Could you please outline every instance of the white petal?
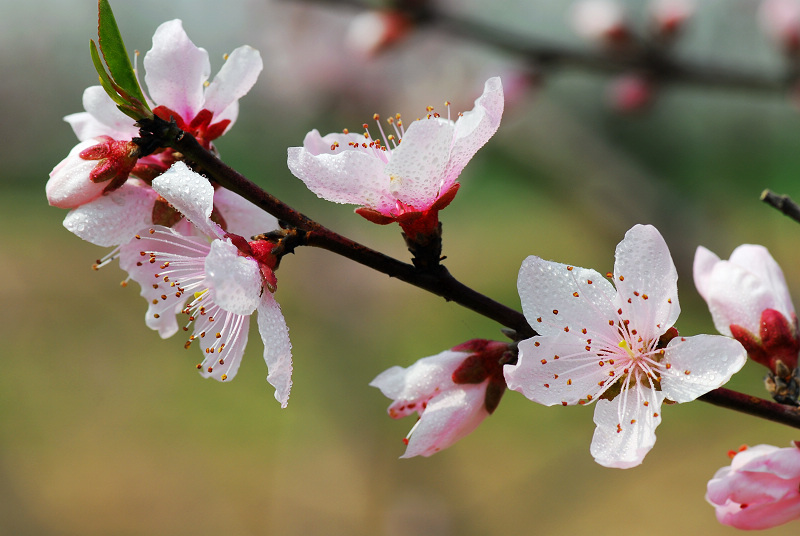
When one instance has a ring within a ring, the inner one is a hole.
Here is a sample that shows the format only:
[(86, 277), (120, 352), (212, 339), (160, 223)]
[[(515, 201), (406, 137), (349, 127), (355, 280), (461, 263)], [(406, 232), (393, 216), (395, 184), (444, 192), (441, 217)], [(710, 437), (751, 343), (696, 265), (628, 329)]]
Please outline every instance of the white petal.
[(152, 188), (162, 196), (177, 210), (208, 236), (222, 238), (225, 233), (209, 219), (213, 209), (214, 189), (210, 182), (187, 167), (185, 163), (178, 161), (169, 170), (153, 180)]
[(449, 446), (470, 433), (489, 415), (485, 408), (486, 382), (476, 385), (465, 385), (460, 388), (443, 393), (431, 400), (424, 411), (423, 415), (411, 434), (407, 448), (401, 458), (408, 458), (419, 455), (427, 457)]
[(661, 385), (665, 397), (676, 402), (685, 402), (693, 400), (702, 395), (727, 383), (733, 374), (739, 371), (745, 364), (747, 355), (741, 344), (733, 339), (717, 335), (700, 335), (686, 338), (677, 337), (671, 341), (666, 350), (664, 362), (669, 364), (670, 368), (662, 371)]
[(738, 247), (731, 253), (730, 262), (741, 266), (756, 275), (760, 278), (774, 300), (772, 308), (777, 310), (789, 319), (795, 311), (783, 272), (780, 267), (765, 247), (758, 245), (745, 244)]
[(214, 304), (206, 310), (204, 315), (196, 317), (194, 330), (195, 342), (200, 345), (200, 350), (204, 358), (198, 370), (203, 377), (212, 378), (218, 381), (228, 381), (233, 379), (238, 371), (248, 340), (250, 316), (237, 314), (223, 310)]
[[(414, 401), (427, 400), (437, 392), (453, 386), (452, 377), (453, 372), (461, 365), (468, 354), (464, 352), (457, 352), (448, 350), (439, 354), (420, 359), (407, 368), (396, 366), (390, 368), (378, 375), (369, 385), (378, 388), (387, 397), (396, 401), (401, 405)], [(423, 409), (419, 407), (412, 407), (411, 411), (396, 415), (399, 417)]]
[[(115, 139), (124, 140), (131, 139), (139, 135), (139, 130), (134, 124), (134, 120), (120, 111), (101, 86), (91, 86), (84, 91), (82, 100), (84, 108), (90, 115), (105, 127), (102, 134), (107, 135)], [(80, 137), (80, 134), (76, 131), (80, 139), (86, 139)]]
[(203, 238), (184, 236), (169, 228), (161, 226), (153, 226), (139, 233), (139, 238), (129, 241), (120, 248), (120, 267), (127, 272), (131, 278), (141, 285), (141, 296), (145, 298), (148, 304), (148, 309), (145, 320), (148, 327), (158, 331), (163, 339), (175, 334), (179, 328), (175, 316), (182, 311), (186, 301), (204, 280), (204, 260), (209, 250), (209, 243)]
[(407, 129), (398, 147), (392, 151), (392, 156), (384, 171), (390, 178), (389, 191), (401, 201), (419, 210), (427, 209), (435, 202), (439, 195), (448, 161), (454, 134), (454, 124), (450, 121), (438, 118), (415, 120)]
[(185, 121), (190, 122), (202, 108), (204, 97), (204, 83), (208, 80), (210, 73), (210, 65), (207, 52), (203, 49), (195, 46), (184, 31), (180, 20), (176, 19), (162, 24), (158, 27), (153, 37), (153, 46), (145, 55), (143, 62), (146, 71), (145, 80), (151, 97), (156, 104), (166, 106), (180, 115)]
[(699, 294), (706, 300), (708, 300), (708, 289), (710, 282), (710, 277), (715, 265), (720, 262), (720, 258), (715, 254), (703, 246), (698, 246), (695, 255), (693, 265), (693, 276), (696, 288)]
[(241, 315), (250, 315), (258, 306), (261, 301), (262, 283), (258, 262), (251, 258), (239, 255), (239, 250), (228, 240), (213, 240), (209, 254), (205, 260), (206, 282), (209, 288), (213, 290), (213, 301), (223, 309), (231, 313)]
[(613, 401), (599, 400), (595, 408), (594, 421), (597, 426), (592, 441), (590, 450), (597, 463), (606, 467), (629, 468), (640, 464), (656, 441), (655, 430), (661, 421), (660, 409), (664, 394), (636, 385), (633, 389), (623, 390)]
[(541, 335), (553, 335), (563, 332), (565, 327), (569, 327), (569, 333), (580, 336), (583, 329), (595, 334), (606, 334), (610, 337), (617, 338), (616, 326), (619, 319), (614, 303), (615, 291), (609, 282), (596, 271), (567, 265), (544, 260), (538, 257), (530, 256), (522, 264), (518, 278), (518, 288), (524, 314), (530, 325)]
[(218, 114), (226, 110), (229, 106), (249, 92), (255, 83), (263, 67), (263, 63), (259, 51), (248, 46), (243, 46), (234, 50), (228, 57), (223, 66), (205, 91), (205, 98), (204, 107), (213, 113), (216, 121)]
[(275, 397), (284, 409), (287, 405), (292, 383), (291, 377), (292, 371), (291, 345), (287, 326), (279, 305), (270, 292), (264, 291), (258, 310), (257, 323), (264, 346), (264, 358), (268, 368), (267, 380), (275, 389)]
[(85, 160), (80, 157), (81, 152), (100, 143), (98, 139), (90, 139), (80, 143), (71, 150), (67, 157), (63, 160), (51, 171), (49, 180), (46, 185), (46, 193), (49, 204), (60, 208), (74, 208), (89, 202), (101, 196), (108, 182), (95, 183), (90, 180), (90, 174), (99, 162), (95, 160)]
[(674, 324), (678, 317), (680, 310), (677, 293), (677, 272), (665, 241), (656, 228), (650, 225), (635, 225), (626, 233), (625, 237), (617, 246), (614, 273), (614, 282), (617, 288), (619, 306), (623, 311), (623, 318), (630, 320), (632, 325), (645, 340), (655, 340)]
[(227, 225), (227, 232), (239, 235), (248, 239), (255, 235), (279, 229), (278, 221), (275, 217), (264, 211), (237, 194), (221, 187), (214, 190), (214, 204)]
[(136, 179), (129, 179), (122, 187), (89, 203), (83, 205), (71, 211), (64, 220), (64, 227), (81, 238), (96, 245), (107, 247), (124, 244), (130, 241), (139, 230), (152, 225), (152, 211), (157, 195), (149, 188)]
[[(348, 148), (349, 141), (360, 140), (358, 135), (330, 134), (322, 138), (315, 129), (307, 135), (304, 141), (304, 147), (289, 147), (287, 163), (292, 173), (304, 182), (309, 189), (321, 198), (338, 203), (354, 204), (378, 209), (391, 208), (396, 204), (389, 192), (389, 177), (384, 173), (385, 161), (365, 150)], [(330, 146), (338, 140), (340, 145), (333, 154), (330, 150)]]
[(493, 77), (486, 81), (483, 94), (476, 100), (473, 110), (466, 112), (455, 122), (455, 134), (449, 160), (445, 174), (445, 182), (442, 187), (443, 191), (449, 188), (475, 153), (492, 137), (499, 127), (504, 107), (504, 97), (503, 88), (499, 77)]
[(519, 356), (517, 365), (504, 365), (504, 373), (509, 389), (518, 391), (534, 402), (549, 406), (565, 403), (571, 405), (589, 397), (594, 398), (607, 383), (615, 381), (616, 377), (610, 374), (613, 370), (612, 366), (593, 352), (585, 350), (586, 342), (564, 332), (553, 336), (536, 337), (519, 342)]

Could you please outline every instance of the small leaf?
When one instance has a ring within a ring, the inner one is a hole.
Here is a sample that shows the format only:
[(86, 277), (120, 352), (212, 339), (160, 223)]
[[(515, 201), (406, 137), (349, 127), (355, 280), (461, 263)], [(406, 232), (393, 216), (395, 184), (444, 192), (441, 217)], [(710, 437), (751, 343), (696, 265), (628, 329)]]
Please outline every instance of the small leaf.
[(139, 104), (132, 100), (138, 100), (144, 108), (149, 110), (135, 74), (108, 0), (98, 0), (98, 25), (99, 47), (109, 71), (110, 76), (119, 92), (130, 100), (126, 103), (132, 105)]
[(125, 104), (125, 102), (115, 89), (115, 85), (106, 71), (98, 52), (96, 43), (92, 40), (90, 40), (90, 52), (93, 63), (98, 74), (101, 85), (110, 98), (119, 105)]

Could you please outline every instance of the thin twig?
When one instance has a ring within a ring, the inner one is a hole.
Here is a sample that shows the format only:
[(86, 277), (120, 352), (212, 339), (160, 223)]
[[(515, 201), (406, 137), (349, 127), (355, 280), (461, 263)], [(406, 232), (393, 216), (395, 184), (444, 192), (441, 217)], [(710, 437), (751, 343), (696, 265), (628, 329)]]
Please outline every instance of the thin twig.
[(785, 405), (741, 393), (724, 388), (719, 388), (697, 398), (701, 400), (716, 405), (751, 415), (796, 428), (800, 428), (800, 408)]
[(773, 193), (770, 189), (765, 189), (761, 195), (761, 200), (775, 208), (798, 223), (800, 223), (800, 205), (791, 200), (787, 195), (780, 195)]

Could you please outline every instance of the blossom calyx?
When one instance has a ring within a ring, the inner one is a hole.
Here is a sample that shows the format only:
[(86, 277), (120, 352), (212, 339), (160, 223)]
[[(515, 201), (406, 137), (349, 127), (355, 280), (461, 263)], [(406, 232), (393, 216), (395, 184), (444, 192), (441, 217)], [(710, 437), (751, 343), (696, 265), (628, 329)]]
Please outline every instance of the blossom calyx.
[(730, 466), (721, 468), (708, 483), (706, 499), (715, 509), (717, 518), (720, 523), (744, 530), (759, 530), (777, 526), (800, 518), (800, 442), (794, 440), (789, 448), (780, 448), (770, 445), (759, 445), (742, 449), (733, 455)]

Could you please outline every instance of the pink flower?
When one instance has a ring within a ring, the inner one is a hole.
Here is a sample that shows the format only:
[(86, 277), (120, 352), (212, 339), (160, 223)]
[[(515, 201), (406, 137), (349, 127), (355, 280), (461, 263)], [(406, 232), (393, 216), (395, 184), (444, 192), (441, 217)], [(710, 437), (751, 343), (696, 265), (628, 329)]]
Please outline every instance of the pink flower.
[(769, 445), (759, 445), (742, 450), (734, 455), (730, 466), (721, 468), (708, 483), (706, 500), (715, 507), (717, 519), (722, 524), (745, 530), (759, 530), (774, 527), (800, 518), (800, 444), (794, 441), (792, 447), (780, 448)]
[(540, 335), (520, 342), (518, 364), (503, 367), (509, 388), (520, 391), (531, 400), (546, 405), (570, 405), (596, 402), (594, 420), (596, 427), (590, 452), (599, 464), (610, 467), (627, 468), (640, 464), (655, 442), (655, 430), (661, 420), (662, 401), (688, 402), (727, 382), (745, 363), (745, 350), (731, 338), (709, 335), (680, 338), (672, 327), (680, 312), (677, 291), (677, 273), (665, 242), (653, 226), (637, 225), (628, 231), (617, 249), (613, 278), (616, 288), (594, 270), (564, 265), (532, 256), (523, 261), (519, 276), (518, 286), (525, 318)]
[(648, 107), (654, 100), (656, 93), (656, 87), (646, 76), (635, 74), (627, 74), (616, 78), (610, 85), (608, 91), (608, 98), (611, 104), (616, 110), (626, 113), (631, 113), (640, 111)]
[(423, 358), (407, 368), (395, 366), (378, 375), (369, 385), (380, 389), (385, 396), (394, 400), (388, 409), (389, 416), (396, 419), (415, 413), (420, 417), (404, 441), (408, 445), (402, 459), (420, 455), (427, 457), (449, 446), (470, 433), (490, 414), (495, 410), (505, 389), (500, 360), (508, 349), (508, 345), (504, 343), (475, 339), (434, 356)]
[(259, 241), (249, 243), (240, 236), (225, 232), (210, 219), (213, 207), (214, 190), (210, 183), (178, 162), (167, 172), (153, 181), (153, 188), (190, 221), (202, 236), (187, 236), (165, 226), (153, 226), (143, 231), (121, 248), (120, 265), (142, 287), (141, 294), (149, 303), (145, 323), (166, 339), (178, 331), (177, 313), (186, 315), (186, 332), (193, 323), (193, 332), (186, 346), (197, 340), (205, 358), (197, 367), (203, 376), (223, 381), (235, 377), (247, 342), (250, 315), (257, 310), (259, 331), (265, 346), (264, 357), (269, 370), (268, 382), (276, 388), (275, 396), (284, 408), (287, 404), (291, 383), (291, 348), (287, 327), (279, 306), (272, 296), (277, 284), (273, 271), (277, 260), (271, 253), (272, 245)]
[(736, 248), (726, 262), (702, 246), (697, 249), (694, 262), (694, 280), (698, 291), (708, 304), (715, 326), (721, 334), (734, 337), (743, 344), (752, 359), (776, 372), (778, 359), (791, 369), (797, 367), (797, 357), (800, 350), (800, 335), (795, 311), (783, 273), (766, 248), (762, 246), (745, 244)]
[[(116, 245), (115, 239), (107, 236), (107, 227), (96, 225), (91, 217), (110, 208), (115, 215), (104, 219), (115, 221), (124, 213), (123, 219), (139, 224), (150, 217), (156, 195), (145, 191), (154, 177), (167, 170), (176, 160), (172, 150), (166, 150), (139, 159), (137, 146), (130, 141), (140, 134), (132, 119), (119, 111), (100, 85), (86, 88), (83, 97), (85, 112), (65, 116), (81, 142), (52, 172), (46, 188), (48, 201), (55, 206), (80, 210), (77, 214), (71, 213), (64, 225), (80, 237), (99, 245)], [(155, 114), (167, 120), (174, 116), (180, 128), (196, 137), (205, 147), (211, 148), (211, 141), (228, 130), (238, 115), (238, 101), (254, 84), (262, 68), (259, 52), (245, 45), (232, 52), (216, 77), (209, 84), (210, 65), (207, 52), (192, 43), (184, 31), (180, 20), (173, 20), (160, 25), (153, 38), (153, 46), (144, 57), (145, 79), (151, 96), (148, 100)], [(126, 195), (117, 197), (113, 204), (104, 198), (129, 185), (135, 186)], [(124, 229), (124, 234), (131, 237), (142, 225)]]
[(403, 40), (408, 36), (413, 28), (413, 22), (402, 12), (393, 10), (375, 11), (368, 10), (362, 12), (354, 17), (349, 26), (345, 40), (345, 47), (366, 59), (374, 56)]
[(447, 206), (456, 194), (458, 187), (457, 178), (466, 164), (497, 130), (503, 111), (503, 89), (499, 78), (490, 78), (485, 84), (484, 93), (476, 100), (474, 109), (461, 115), (455, 122), (433, 113), (405, 127), (399, 118), (389, 120), (396, 130), (387, 137), (379, 123), (382, 139), (373, 140), (369, 134), (333, 133), (323, 137), (314, 129), (305, 138), (303, 147), (291, 147), (288, 151), (288, 165), (293, 174), (302, 180), (318, 196), (333, 202), (361, 205), (357, 212), (371, 221), (384, 225), (397, 220), (410, 237), (431, 232), (438, 224), (438, 211)]
[(678, 34), (686, 23), (693, 15), (696, 9), (695, 0), (653, 0), (650, 5), (649, 9), (656, 36), (666, 39), (672, 39)]

